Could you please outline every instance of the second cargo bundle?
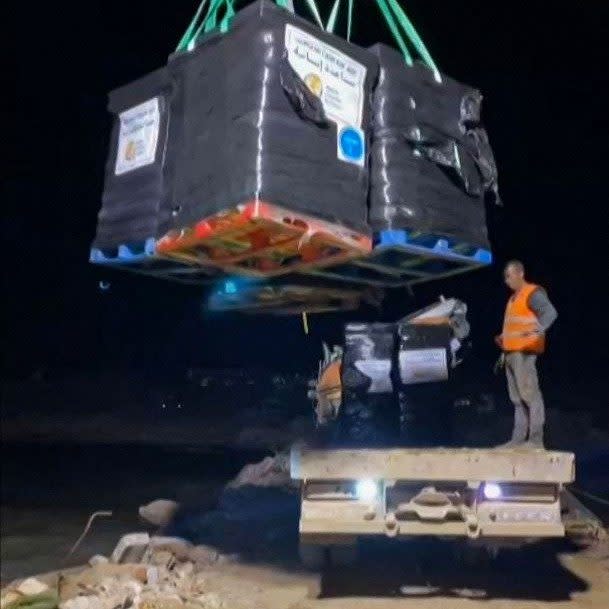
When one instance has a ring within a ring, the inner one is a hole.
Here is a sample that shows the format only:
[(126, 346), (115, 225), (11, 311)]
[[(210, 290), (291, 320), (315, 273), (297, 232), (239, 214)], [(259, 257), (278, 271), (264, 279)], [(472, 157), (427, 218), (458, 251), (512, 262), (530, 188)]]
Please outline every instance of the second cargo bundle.
[(488, 249), (484, 194), (487, 190), (497, 190), (496, 168), (486, 134), (480, 123), (481, 96), (478, 91), (442, 75), (440, 83), (429, 68), (419, 63), (409, 67), (400, 53), (380, 43), (370, 48), (381, 64), (379, 81), (375, 91), (371, 159), (370, 222), (374, 230), (399, 229), (445, 238)]

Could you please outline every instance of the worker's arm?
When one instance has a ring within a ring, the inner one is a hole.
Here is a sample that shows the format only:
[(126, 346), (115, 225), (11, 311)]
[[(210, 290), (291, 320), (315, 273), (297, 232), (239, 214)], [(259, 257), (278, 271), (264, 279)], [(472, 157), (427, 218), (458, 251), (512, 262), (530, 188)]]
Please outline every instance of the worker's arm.
[(555, 308), (549, 299), (546, 292), (541, 288), (537, 288), (529, 297), (528, 304), (530, 308), (535, 314), (538, 320), (540, 329), (544, 334), (550, 328), (557, 318), (558, 314)]

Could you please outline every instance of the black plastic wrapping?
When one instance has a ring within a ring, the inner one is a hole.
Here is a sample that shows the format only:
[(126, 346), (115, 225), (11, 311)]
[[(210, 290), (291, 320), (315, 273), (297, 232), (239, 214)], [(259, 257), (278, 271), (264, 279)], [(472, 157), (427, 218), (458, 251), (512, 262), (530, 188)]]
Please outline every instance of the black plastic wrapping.
[(389, 393), (393, 391), (392, 376), (392, 368), (394, 359), (396, 340), (396, 329), (395, 324), (376, 323), (352, 323), (345, 326), (345, 341), (342, 371), (342, 382), (344, 390), (369, 394)]
[(370, 224), (375, 230), (404, 229), (456, 240), (480, 247), (488, 247), (484, 200), (485, 191), (497, 192), (497, 171), (487, 135), (480, 123), (480, 107), (482, 98), (479, 92), (444, 76), (441, 84), (436, 83), (432, 72), (420, 63), (408, 68), (399, 52), (379, 43), (369, 49), (379, 60), (380, 74), (374, 97), (374, 112), (371, 149), (370, 202)]
[(260, 0), (239, 11), (226, 34), (214, 33), (206, 38), (190, 52), (175, 55), (167, 65), (176, 83), (172, 120), (178, 123), (179, 141), (176, 164), (173, 226), (179, 229), (210, 215), (248, 201), (259, 200), (340, 223), (356, 229), (366, 230), (368, 178), (367, 163), (357, 164), (337, 159), (337, 123), (328, 119), (320, 101), (292, 68), (287, 58), (285, 42), (286, 24), (291, 24), (356, 60), (366, 68), (363, 90), (361, 126), (365, 136), (369, 130), (371, 88), (377, 76), (377, 60), (368, 52), (318, 28), (265, 0)]
[(339, 418), (339, 441), (345, 444), (360, 446), (381, 446), (396, 440), (399, 429), (399, 404), (393, 381), (396, 343), (396, 324), (370, 323), (346, 324), (342, 374), (343, 402)]
[[(168, 162), (173, 156), (173, 147), (169, 135), (170, 120), (169, 108), (172, 86), (166, 69), (162, 68), (110, 93), (108, 108), (114, 118), (105, 172), (105, 181), (94, 246), (101, 248), (115, 247), (121, 244), (143, 241), (150, 237), (158, 237), (167, 230), (171, 209), (171, 170)], [(156, 139), (156, 145), (151, 145), (144, 154), (136, 148), (144, 141), (152, 141), (143, 136), (143, 130), (132, 132), (133, 138), (129, 134), (129, 127), (126, 123), (121, 139), (121, 113), (130, 113), (143, 104), (141, 118), (133, 115), (131, 119), (141, 127), (148, 121), (146, 136)], [(119, 151), (119, 142), (123, 146)]]
[(449, 379), (450, 363), (450, 343), (452, 336), (451, 328), (447, 325), (418, 325), (406, 323), (398, 323), (398, 355), (397, 359), (400, 385), (412, 385), (431, 382), (444, 382)]

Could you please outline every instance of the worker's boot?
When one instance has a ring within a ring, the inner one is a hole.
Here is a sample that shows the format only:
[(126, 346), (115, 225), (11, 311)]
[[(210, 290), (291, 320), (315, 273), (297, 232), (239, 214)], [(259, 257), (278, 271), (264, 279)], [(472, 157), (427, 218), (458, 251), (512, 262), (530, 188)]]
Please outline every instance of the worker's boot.
[(526, 441), (523, 439), (512, 438), (512, 439), (505, 443), (496, 446), (496, 448), (513, 448), (522, 447), (526, 445)]
[(538, 432), (532, 432), (526, 442), (526, 446), (530, 448), (540, 449), (544, 449), (543, 434), (543, 430)]

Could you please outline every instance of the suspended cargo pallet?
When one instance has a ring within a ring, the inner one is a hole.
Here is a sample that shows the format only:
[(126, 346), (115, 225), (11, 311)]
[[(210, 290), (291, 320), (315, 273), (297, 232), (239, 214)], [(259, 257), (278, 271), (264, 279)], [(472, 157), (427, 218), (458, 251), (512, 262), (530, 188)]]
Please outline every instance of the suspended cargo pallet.
[(90, 262), (94, 264), (147, 275), (191, 285), (201, 285), (206, 284), (218, 277), (221, 273), (217, 268), (197, 266), (158, 255), (155, 238), (149, 238), (143, 241), (128, 243), (106, 248), (93, 247), (90, 252)]
[(256, 314), (288, 315), (292, 314), (355, 310), (364, 302), (373, 306), (380, 306), (382, 293), (374, 288), (348, 285), (344, 282), (330, 282), (311, 277), (301, 276), (292, 276), (269, 283), (245, 278), (231, 278), (219, 283), (209, 296), (208, 306), (211, 311), (234, 312)]
[(171, 232), (158, 241), (157, 250), (161, 255), (190, 264), (216, 267), (228, 273), (261, 278), (267, 278), (340, 264), (368, 254), (372, 248), (371, 238), (348, 228), (262, 202), (251, 202), (202, 220), (190, 228)]
[(492, 263), (492, 253), (488, 250), (436, 236), (410, 232), (403, 230), (386, 230), (380, 232), (375, 239), (376, 244), (373, 251), (369, 256), (325, 269), (315, 269), (308, 271), (311, 275), (382, 287), (400, 287), (448, 277), (486, 266)]

